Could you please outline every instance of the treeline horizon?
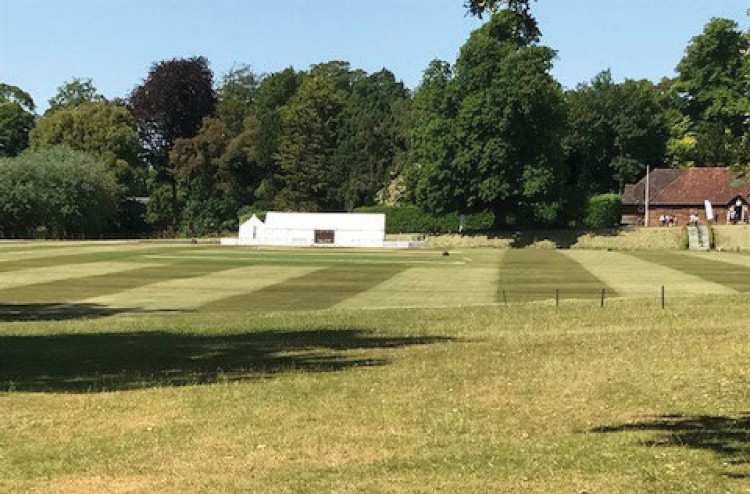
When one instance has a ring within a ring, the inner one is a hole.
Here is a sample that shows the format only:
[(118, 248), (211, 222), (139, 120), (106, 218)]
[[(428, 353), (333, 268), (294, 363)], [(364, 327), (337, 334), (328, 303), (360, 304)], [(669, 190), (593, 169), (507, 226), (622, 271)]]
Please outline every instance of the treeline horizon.
[[(260, 75), (247, 66), (236, 66), (217, 79), (205, 57), (179, 58), (155, 62), (142, 82), (123, 98), (107, 99), (98, 92), (92, 79), (75, 78), (62, 84), (43, 115), (36, 115), (34, 101), (20, 88), (0, 83), (0, 236), (44, 236), (59, 237), (109, 235), (136, 236), (183, 233), (206, 235), (237, 229), (239, 215), (270, 210), (352, 211), (360, 207), (385, 206), (416, 208), (429, 215), (492, 213), (495, 228), (537, 226), (612, 227), (619, 218), (595, 210), (645, 173), (646, 167), (730, 166), (744, 171), (750, 161), (750, 35), (729, 19), (714, 18), (690, 41), (673, 77), (656, 82), (630, 79), (615, 83), (609, 69), (567, 91), (550, 73), (557, 52), (545, 45), (526, 0), (504, 2), (468, 1), (467, 11), (487, 21), (472, 33), (454, 61), (433, 60), (425, 70), (420, 86), (411, 91), (387, 68), (370, 74), (341, 60), (315, 64), (306, 70), (287, 69)], [(148, 197), (146, 206), (133, 198)]]

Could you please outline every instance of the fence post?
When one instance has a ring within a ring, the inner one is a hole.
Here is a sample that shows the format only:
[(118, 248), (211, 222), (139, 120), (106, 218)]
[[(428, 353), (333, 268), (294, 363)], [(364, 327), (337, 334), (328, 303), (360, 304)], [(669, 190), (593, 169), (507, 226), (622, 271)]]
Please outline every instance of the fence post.
[(661, 308), (664, 309), (665, 309), (665, 287), (663, 284), (661, 287)]
[(507, 307), (507, 301), (506, 292), (504, 288), (502, 291), (503, 301), (505, 306), (506, 305)]
[(605, 288), (602, 288), (601, 291), (601, 295), (600, 306), (602, 309), (605, 305)]
[(559, 307), (559, 301), (560, 303), (559, 294), (559, 289), (556, 288), (555, 291), (555, 301), (556, 307)]

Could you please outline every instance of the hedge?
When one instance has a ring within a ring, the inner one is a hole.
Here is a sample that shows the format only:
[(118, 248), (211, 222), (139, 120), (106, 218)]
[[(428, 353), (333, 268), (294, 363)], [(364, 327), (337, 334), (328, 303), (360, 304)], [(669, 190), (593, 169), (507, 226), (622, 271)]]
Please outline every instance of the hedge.
[(616, 227), (620, 224), (622, 215), (621, 198), (619, 194), (603, 194), (590, 197), (587, 203), (585, 215), (583, 221), (584, 225), (588, 228), (594, 229)]
[[(402, 233), (447, 233), (458, 232), (460, 223), (460, 213), (450, 213), (442, 215), (430, 215), (416, 206), (404, 205), (402, 206), (373, 206), (356, 208), (353, 213), (384, 213), (386, 217), (386, 232), (395, 234)], [(490, 230), (494, 223), (494, 214), (488, 211), (467, 215), (464, 231), (483, 231)]]

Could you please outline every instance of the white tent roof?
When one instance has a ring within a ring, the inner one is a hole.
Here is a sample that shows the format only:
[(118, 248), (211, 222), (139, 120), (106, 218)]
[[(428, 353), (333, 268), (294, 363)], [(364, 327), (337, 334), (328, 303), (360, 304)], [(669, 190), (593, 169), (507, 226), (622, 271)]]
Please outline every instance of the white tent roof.
[(288, 229), (344, 230), (357, 231), (384, 231), (386, 219), (385, 214), (377, 213), (302, 213), (268, 212), (265, 221), (266, 228), (279, 230)]

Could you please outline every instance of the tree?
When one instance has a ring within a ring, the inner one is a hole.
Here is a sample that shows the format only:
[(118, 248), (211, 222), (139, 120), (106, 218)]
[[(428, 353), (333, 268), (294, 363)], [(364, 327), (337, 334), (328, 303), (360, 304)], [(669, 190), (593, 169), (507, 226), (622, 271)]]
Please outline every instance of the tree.
[(332, 171), (332, 158), (336, 148), (339, 117), (347, 95), (341, 88), (340, 80), (319, 72), (306, 78), (295, 96), (283, 110), (282, 117), (282, 127), (279, 143), (279, 158), (284, 186), (278, 197), (279, 205), (284, 208), (313, 211), (328, 208), (329, 191), (334, 185)]
[(49, 111), (53, 111), (59, 108), (76, 106), (84, 103), (99, 102), (103, 102), (107, 100), (99, 93), (90, 78), (74, 78), (70, 81), (66, 82), (57, 88), (57, 94), (49, 100)]
[(710, 21), (705, 27), (703, 33), (693, 38), (677, 68), (678, 75), (672, 87), (679, 99), (681, 112), (689, 119), (689, 124), (682, 134), (695, 137), (695, 159), (698, 166), (714, 166), (746, 165), (750, 163), (750, 150), (747, 138), (750, 134), (750, 96), (748, 79), (750, 44), (750, 34), (741, 32), (735, 21), (718, 18)]
[(251, 114), (255, 97), (261, 80), (248, 65), (232, 69), (223, 77), (222, 82), (217, 91), (217, 113), (231, 133), (237, 134), (242, 131), (244, 120)]
[(85, 235), (96, 235), (104, 232), (113, 225), (120, 192), (114, 177), (102, 161), (88, 154), (62, 146), (58, 146), (36, 151), (28, 151), (17, 157), (0, 161), (0, 232), (4, 236), (16, 236), (27, 237), (38, 233), (40, 229), (47, 235), (60, 238)]
[(385, 69), (354, 82), (351, 95), (347, 99), (340, 117), (337, 147), (333, 157), (334, 175), (339, 186), (331, 190), (332, 195), (327, 202), (349, 210), (359, 206), (374, 204), (377, 193), (386, 186), (400, 170), (400, 162), (406, 150), (406, 128), (409, 105), (409, 93), (402, 83), (397, 81), (392, 73)]
[(281, 165), (279, 161), (279, 144), (282, 128), (282, 115), (285, 108), (297, 93), (302, 82), (307, 75), (290, 67), (279, 72), (273, 73), (263, 78), (257, 91), (254, 103), (254, 117), (250, 122), (250, 134), (245, 134), (244, 138), (246, 142), (252, 139), (257, 162), (264, 171), (262, 181), (254, 190), (252, 201), (257, 206), (263, 209), (268, 209), (272, 207), (277, 193), (283, 186), (281, 175)]
[[(205, 58), (199, 57), (186, 59), (173, 59), (153, 64), (145, 81), (132, 92), (129, 99), (129, 105), (136, 120), (146, 160), (155, 172), (154, 185), (165, 184), (171, 189), (171, 202), (169, 211), (159, 211), (151, 210), (151, 218), (160, 218), (159, 222), (163, 224), (170, 223), (173, 228), (177, 227), (179, 216), (179, 206), (177, 184), (173, 166), (168, 157), (176, 139), (193, 137), (199, 130), (204, 117), (212, 115), (216, 106), (216, 98), (212, 87), (213, 75)], [(164, 202), (152, 201), (154, 205), (148, 204), (151, 209)]]
[(540, 33), (537, 22), (531, 14), (531, 0), (466, 0), (464, 5), (469, 14), (481, 19), (486, 15), (492, 15), (500, 11), (503, 7), (514, 12), (520, 16), (522, 26), (524, 31), (528, 33), (531, 37), (528, 41), (538, 41)]
[(488, 23), (472, 33), (467, 43), (463, 46), (452, 78), (438, 101), (443, 100), (447, 111), (439, 122), (447, 136), (427, 129), (417, 129), (416, 134), (427, 140), (421, 144), (426, 161), (417, 165), (420, 171), (417, 181), (421, 205), (434, 212), (492, 210), (498, 222), (553, 222), (558, 218), (561, 208), (561, 188), (565, 173), (561, 144), (565, 113), (562, 89), (549, 73), (555, 53), (552, 49), (534, 44), (523, 18), (514, 11), (504, 10), (492, 16)]
[(568, 131), (564, 140), (566, 157), (571, 175), (570, 180), (575, 192), (571, 195), (583, 201), (591, 195), (612, 192), (619, 192), (625, 183), (633, 181), (644, 173), (647, 165), (655, 166), (664, 162), (668, 132), (665, 113), (660, 90), (647, 80), (627, 80), (620, 84), (614, 83), (610, 71), (604, 71), (595, 77), (590, 84), (583, 84), (566, 94), (568, 109)]
[(236, 228), (237, 219), (236, 214), (240, 207), (251, 204), (254, 190), (263, 178), (264, 169), (258, 165), (255, 147), (257, 126), (252, 124), (253, 116), (246, 120), (244, 131), (233, 138), (222, 120), (215, 118), (206, 118), (200, 132), (192, 139), (178, 139), (171, 153), (171, 159), (175, 166), (176, 176), (186, 191), (184, 219), (193, 222), (198, 234), (213, 233), (217, 231)]
[(117, 179), (118, 183), (130, 194), (144, 193), (143, 184), (145, 170), (139, 158), (141, 150), (134, 118), (122, 104), (102, 100), (97, 102), (89, 101), (78, 102), (74, 105), (65, 104), (47, 112), (39, 120), (30, 135), (31, 145), (35, 150), (54, 145), (62, 145), (97, 156), (106, 163)]
[(0, 157), (15, 156), (28, 147), (29, 133), (33, 127), (35, 120), (35, 105), (30, 95), (17, 87), (0, 83)]

